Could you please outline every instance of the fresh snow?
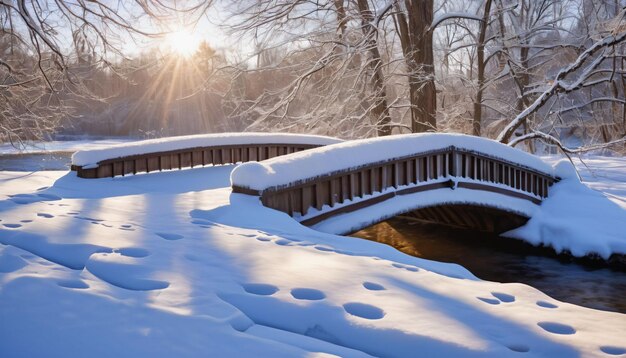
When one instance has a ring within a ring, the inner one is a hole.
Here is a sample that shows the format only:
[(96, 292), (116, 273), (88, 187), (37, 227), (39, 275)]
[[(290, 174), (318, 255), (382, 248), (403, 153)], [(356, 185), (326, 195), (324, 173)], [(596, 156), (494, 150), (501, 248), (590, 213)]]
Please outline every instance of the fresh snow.
[[(132, 357), (145, 356), (164, 357), (233, 356), (267, 357), (464, 356), (496, 357), (519, 356), (601, 356), (625, 351), (626, 315), (599, 311), (559, 302), (528, 286), (481, 281), (460, 266), (410, 257), (380, 243), (319, 232), (302, 226), (287, 215), (262, 206), (256, 197), (232, 193), (228, 183), (232, 165), (128, 177), (85, 180), (65, 172), (0, 172), (0, 282), (0, 357)], [(595, 173), (593, 188), (611, 187), (611, 202), (626, 201), (625, 160), (597, 158), (594, 167), (607, 167)]]
[(59, 141), (45, 141), (25, 142), (23, 148), (19, 148), (7, 143), (0, 144), (0, 155), (23, 154), (27, 153), (32, 154), (56, 152), (75, 152), (79, 150), (105, 148), (130, 141), (130, 139), (123, 137), (118, 138), (112, 137), (113, 138), (99, 139), (95, 140), (91, 139)]
[(521, 239), (536, 245), (540, 244), (553, 247), (557, 252), (568, 251), (573, 255), (578, 257), (592, 254), (596, 254), (607, 260), (613, 253), (626, 255), (626, 160), (622, 158), (593, 158), (578, 160), (577, 166), (585, 184), (581, 183), (571, 164), (565, 160), (547, 156), (544, 160), (555, 163), (555, 171), (563, 179), (550, 188), (548, 199), (542, 203), (526, 225), (508, 232), (504, 236)]
[(552, 175), (554, 169), (539, 158), (522, 151), (489, 139), (459, 134), (423, 133), (419, 134), (399, 135), (350, 141), (304, 151), (287, 156), (276, 157), (265, 161), (244, 163), (233, 170), (231, 177), (231, 183), (237, 186), (261, 191), (273, 187), (281, 186), (327, 174), (341, 170), (353, 168), (394, 158), (398, 158), (422, 152), (438, 150), (453, 146), (462, 149), (479, 152), (522, 165), (547, 174)]
[(339, 139), (323, 136), (281, 133), (216, 133), (210, 134), (170, 137), (131, 142), (102, 148), (97, 148), (79, 151), (73, 154), (71, 164), (81, 166), (93, 166), (103, 160), (133, 155), (198, 147), (246, 144), (299, 144), (326, 145), (341, 142)]

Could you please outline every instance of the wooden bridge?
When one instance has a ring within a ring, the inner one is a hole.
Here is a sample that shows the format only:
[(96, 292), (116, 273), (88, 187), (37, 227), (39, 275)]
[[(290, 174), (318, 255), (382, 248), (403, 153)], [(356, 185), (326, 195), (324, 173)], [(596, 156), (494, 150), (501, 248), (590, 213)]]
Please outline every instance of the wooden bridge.
[(211, 165), (244, 163), (232, 171), (231, 178), (233, 192), (258, 196), (262, 205), (288, 214), (303, 224), (325, 231), (346, 234), (399, 214), (411, 215), (418, 219), (449, 225), (499, 233), (524, 224), (549, 193), (549, 188), (558, 178), (552, 174), (552, 168), (534, 156), (487, 139), (460, 135), (434, 134), (395, 136), (367, 140), (342, 142), (334, 138), (297, 135), (245, 134), (215, 134), (135, 143), (97, 150), (79, 152), (74, 155), (72, 168), (81, 178), (102, 178)]
[(340, 140), (333, 138), (308, 135), (285, 134), (243, 133), (223, 133), (182, 137), (173, 137), (163, 140), (148, 140), (119, 145), (108, 148), (76, 152), (72, 159), (71, 170), (76, 172), (78, 177), (90, 179), (130, 175), (141, 173), (159, 172), (165, 170), (176, 170), (213, 165), (233, 164), (251, 161), (259, 161), (339, 142)]
[[(361, 148), (348, 142), (285, 157), (235, 168), (231, 176), (233, 192), (258, 196), (263, 205), (286, 213), (305, 225), (340, 234), (353, 232), (395, 215), (407, 213), (419, 219), (455, 226), (499, 233), (524, 224), (532, 214), (533, 209), (549, 195), (549, 187), (558, 179), (549, 172), (551, 168), (531, 155), (491, 141), (488, 146), (489, 152), (474, 148), (460, 146), (454, 142), (467, 142), (469, 137), (432, 134), (429, 139), (441, 148), (423, 151), (424, 144), (411, 153), (396, 157), (392, 152), (387, 159), (368, 162), (366, 157), (372, 153), (366, 142)], [(335, 167), (330, 172), (310, 171), (315, 175), (293, 176), (289, 179), (288, 171), (296, 171), (294, 162), (305, 168), (325, 163), (323, 157), (330, 161), (346, 152), (351, 156), (344, 168)], [(273, 173), (272, 180), (266, 180), (257, 173)], [(272, 185), (255, 185), (255, 181), (265, 181)], [(394, 137), (383, 140), (393, 147)], [(489, 141), (481, 138), (473, 138), (469, 141)], [(416, 136), (414, 142), (419, 144), (420, 138)], [(254, 166), (268, 166), (265, 170)], [(412, 151), (403, 147), (403, 153)], [(377, 206), (377, 210), (366, 210)], [(449, 141), (449, 146), (441, 147)], [(355, 159), (358, 165), (352, 165)]]

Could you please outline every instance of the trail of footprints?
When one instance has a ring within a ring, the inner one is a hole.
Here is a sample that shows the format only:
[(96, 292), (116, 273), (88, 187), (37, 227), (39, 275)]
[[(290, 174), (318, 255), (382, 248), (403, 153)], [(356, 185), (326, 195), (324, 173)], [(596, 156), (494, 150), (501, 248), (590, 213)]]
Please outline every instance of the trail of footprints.
[[(573, 335), (577, 332), (575, 328), (569, 325), (562, 323), (550, 321), (541, 321), (536, 324), (547, 332), (557, 335)], [(516, 301), (515, 296), (509, 294), (498, 292), (491, 292), (491, 297), (478, 297), (476, 298), (490, 305), (498, 305), (502, 303), (512, 303)], [(602, 346), (598, 348), (604, 353), (608, 355), (621, 355), (626, 354), (626, 348), (611, 346)], [(520, 344), (512, 344), (507, 346), (510, 350), (517, 352), (526, 352), (530, 351), (530, 347)], [(542, 300), (536, 301), (536, 305), (542, 308), (550, 309), (554, 309), (558, 308), (558, 305)]]
[[(107, 224), (105, 220), (86, 216), (82, 216), (80, 211), (69, 211), (58, 215), (61, 217), (72, 217), (76, 219), (90, 222), (93, 224), (98, 224), (110, 228), (114, 228), (125, 231), (136, 231), (132, 224), (120, 224), (116, 227), (111, 224)], [(34, 219), (24, 219), (19, 221), (19, 223), (15, 222), (8, 222), (0, 224), (4, 227), (11, 229), (18, 229), (23, 228), (24, 224), (33, 223)], [(11, 198), (20, 203), (28, 204), (32, 202), (41, 202), (41, 200), (32, 201), (30, 196), (18, 195)], [(55, 218), (55, 215), (43, 211), (35, 213), (37, 218), (50, 219)], [(57, 204), (47, 203), (51, 206), (68, 207), (71, 205), (62, 203)], [(43, 194), (37, 194), (37, 196), (40, 200)], [(28, 201), (24, 200), (26, 196), (30, 200)], [(62, 200), (60, 198), (53, 200)], [(1, 218), (0, 222), (2, 222)]]
[[(365, 319), (372, 320), (382, 319), (385, 315), (385, 311), (380, 308), (373, 305), (360, 302), (349, 302), (342, 305), (345, 312), (351, 315)], [(325, 299), (326, 295), (323, 291), (312, 288), (297, 287), (290, 290), (290, 294), (295, 300), (316, 301), (320, 301)], [(245, 292), (250, 294), (262, 296), (269, 296), (273, 295), (279, 291), (278, 287), (274, 285), (262, 283), (246, 283), (241, 285)], [(386, 290), (383, 286), (379, 284), (371, 282), (364, 282), (363, 287), (368, 290), (375, 291)]]
[[(284, 246), (312, 246), (319, 251), (348, 255), (354, 255), (353, 253), (307, 242), (291, 237), (277, 237), (268, 234), (264, 235), (245, 234), (240, 236), (253, 237), (262, 242), (272, 242), (277, 245)], [(363, 319), (374, 320), (382, 319), (386, 313), (380, 308), (369, 304), (358, 302), (349, 302), (342, 305), (346, 313)], [(295, 300), (317, 301), (323, 300), (327, 297), (324, 292), (311, 288), (294, 288), (289, 292)], [(571, 335), (576, 334), (576, 329), (569, 325), (557, 322), (541, 321), (536, 324), (547, 332), (558, 335)], [(279, 288), (273, 285), (260, 283), (249, 283), (241, 285), (247, 293), (262, 296), (270, 296), (278, 292)], [(515, 296), (500, 292), (491, 292), (491, 297), (477, 297), (478, 300), (491, 305), (509, 304), (515, 302)], [(143, 258), (150, 254), (148, 250), (133, 247), (112, 250), (122, 255), (135, 258)], [(71, 289), (86, 289), (90, 287), (85, 281), (68, 279), (56, 282), (59, 286)], [(82, 220), (112, 228), (114, 225), (106, 224), (103, 220), (80, 215), (78, 211), (68, 211), (65, 216), (72, 216), (77, 219)], [(602, 346), (598, 348), (605, 354), (614, 356), (626, 354), (626, 348), (613, 346)], [(38, 198), (18, 196), (12, 198), (16, 203), (23, 204), (32, 202), (36, 199), (60, 200), (60, 198), (45, 197), (40, 194)], [(155, 232), (155, 234), (165, 240), (172, 241), (183, 239), (183, 235), (161, 232)], [(17, 223), (1, 223), (5, 227), (11, 229), (20, 229), (24, 225), (34, 221), (30, 219), (24, 219)], [(508, 344), (507, 346), (510, 350), (521, 353), (531, 351), (528, 346), (521, 344)], [(372, 282), (367, 281), (362, 284), (365, 289), (375, 291), (385, 290), (385, 286)], [(413, 272), (419, 272), (418, 267), (396, 263), (391, 263), (392, 267)], [(536, 302), (537, 306), (548, 309), (557, 309), (558, 305), (542, 300)], [(211, 227), (214, 223), (196, 218), (193, 223), (205, 228)], [(125, 231), (133, 231), (136, 229), (130, 224), (120, 224), (117, 229)], [(39, 212), (35, 216), (46, 219), (53, 219), (54, 215), (44, 212)], [(70, 206), (67, 204), (48, 204), (64, 207)], [(187, 258), (193, 261), (192, 257)]]
[[(304, 242), (298, 239), (273, 237), (273, 235), (267, 234), (263, 235), (240, 235), (247, 237), (256, 237), (256, 240), (263, 242), (272, 242), (278, 245), (287, 246), (308, 246), (315, 245), (314, 248), (319, 251), (350, 255), (356, 255), (350, 252), (335, 249), (331, 247)], [(382, 319), (386, 313), (378, 307), (359, 302), (344, 303), (343, 308), (348, 314), (362, 318), (372, 320)], [(561, 323), (548, 321), (541, 321), (536, 324), (547, 332), (558, 335), (572, 335), (576, 333), (576, 329), (569, 325)], [(326, 297), (324, 293), (318, 290), (309, 288), (295, 288), (290, 291), (293, 298), (299, 300), (322, 300)], [(510, 304), (516, 302), (516, 296), (509, 294), (495, 291), (490, 293), (491, 297), (476, 297), (481, 301), (491, 305)], [(245, 291), (251, 294), (271, 296), (280, 290), (274, 285), (256, 283), (243, 285)], [(621, 355), (626, 354), (626, 348), (611, 346), (600, 346), (599, 350), (608, 355)], [(505, 344), (511, 351), (522, 353), (529, 352), (531, 348), (526, 345), (517, 343)], [(397, 263), (392, 263), (391, 267), (412, 272), (419, 272), (419, 267)], [(373, 291), (385, 290), (384, 286), (373, 282), (365, 281), (362, 286), (367, 289)], [(535, 305), (548, 309), (557, 309), (558, 305), (540, 299)], [(379, 258), (372, 258), (378, 260)]]

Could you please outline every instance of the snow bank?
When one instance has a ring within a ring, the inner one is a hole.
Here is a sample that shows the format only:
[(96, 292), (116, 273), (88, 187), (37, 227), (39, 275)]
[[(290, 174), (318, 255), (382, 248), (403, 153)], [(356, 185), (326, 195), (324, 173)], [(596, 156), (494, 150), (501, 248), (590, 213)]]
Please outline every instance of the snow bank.
[[(267, 357), (373, 356), (500, 357), (526, 356), (541, 357), (606, 356), (605, 352), (625, 352), (626, 315), (564, 304), (526, 285), (480, 281), (461, 266), (414, 258), (380, 243), (319, 232), (302, 226), (286, 214), (263, 207), (256, 197), (232, 193), (228, 186), (229, 166), (115, 178), (115, 187), (81, 179), (65, 172), (12, 173), (0, 171), (0, 342), (0, 355), (13, 358), (48, 357)], [(596, 187), (621, 188), (611, 193), (626, 200), (626, 159), (615, 160), (606, 177), (620, 176), (619, 182), (603, 178)], [(597, 228), (611, 225), (606, 210), (593, 204)], [(592, 195), (584, 196), (560, 205), (585, 206)], [(572, 216), (564, 225), (576, 226), (580, 216)], [(407, 198), (393, 198), (399, 207)], [(555, 199), (569, 197), (564, 189)]]
[[(621, 199), (592, 189), (596, 187), (604, 191), (607, 187), (594, 184), (596, 173), (589, 175), (583, 175), (584, 181), (591, 180), (592, 188), (581, 182), (574, 166), (567, 159), (561, 159), (555, 163), (555, 173), (563, 179), (551, 187), (549, 197), (542, 203), (526, 225), (503, 234), (505, 236), (524, 240), (534, 245), (544, 245), (553, 247), (557, 252), (568, 251), (574, 256), (579, 257), (596, 254), (607, 260), (613, 254), (626, 254), (626, 203), (623, 199), (626, 193), (626, 189), (618, 193)], [(604, 162), (607, 170), (611, 169), (611, 175), (622, 182), (608, 186), (613, 187), (623, 186), (626, 181), (626, 167), (611, 168)]]
[(336, 138), (322, 136), (280, 133), (215, 133), (197, 135), (170, 137), (125, 143), (104, 148), (78, 151), (72, 155), (72, 164), (80, 166), (94, 165), (103, 160), (133, 155), (137, 155), (156, 152), (198, 147), (227, 145), (250, 144), (294, 144), (327, 145), (341, 142), (341, 140)]
[[(553, 168), (537, 157), (522, 151), (489, 139), (458, 134), (424, 133), (420, 134), (401, 135), (350, 141), (296, 153), (287, 156), (277, 157), (261, 162), (251, 162), (240, 165), (231, 173), (231, 184), (241, 187), (260, 191), (272, 187), (279, 186), (345, 169), (357, 167), (394, 158), (399, 158), (426, 151), (439, 150), (452, 146), (462, 149), (480, 152), (498, 158), (519, 164), (553, 176)], [(265, 173), (262, 177), (259, 173)]]

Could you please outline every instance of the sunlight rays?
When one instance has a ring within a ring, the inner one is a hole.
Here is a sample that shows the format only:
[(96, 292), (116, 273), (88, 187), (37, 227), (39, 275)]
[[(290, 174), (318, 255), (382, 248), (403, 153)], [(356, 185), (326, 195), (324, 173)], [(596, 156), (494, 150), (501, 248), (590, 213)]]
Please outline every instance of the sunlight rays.
[(192, 32), (188, 31), (184, 29), (179, 29), (168, 34), (163, 40), (165, 45), (167, 49), (179, 56), (184, 58), (188, 58), (192, 56), (198, 49), (201, 42), (201, 38), (196, 34)]

